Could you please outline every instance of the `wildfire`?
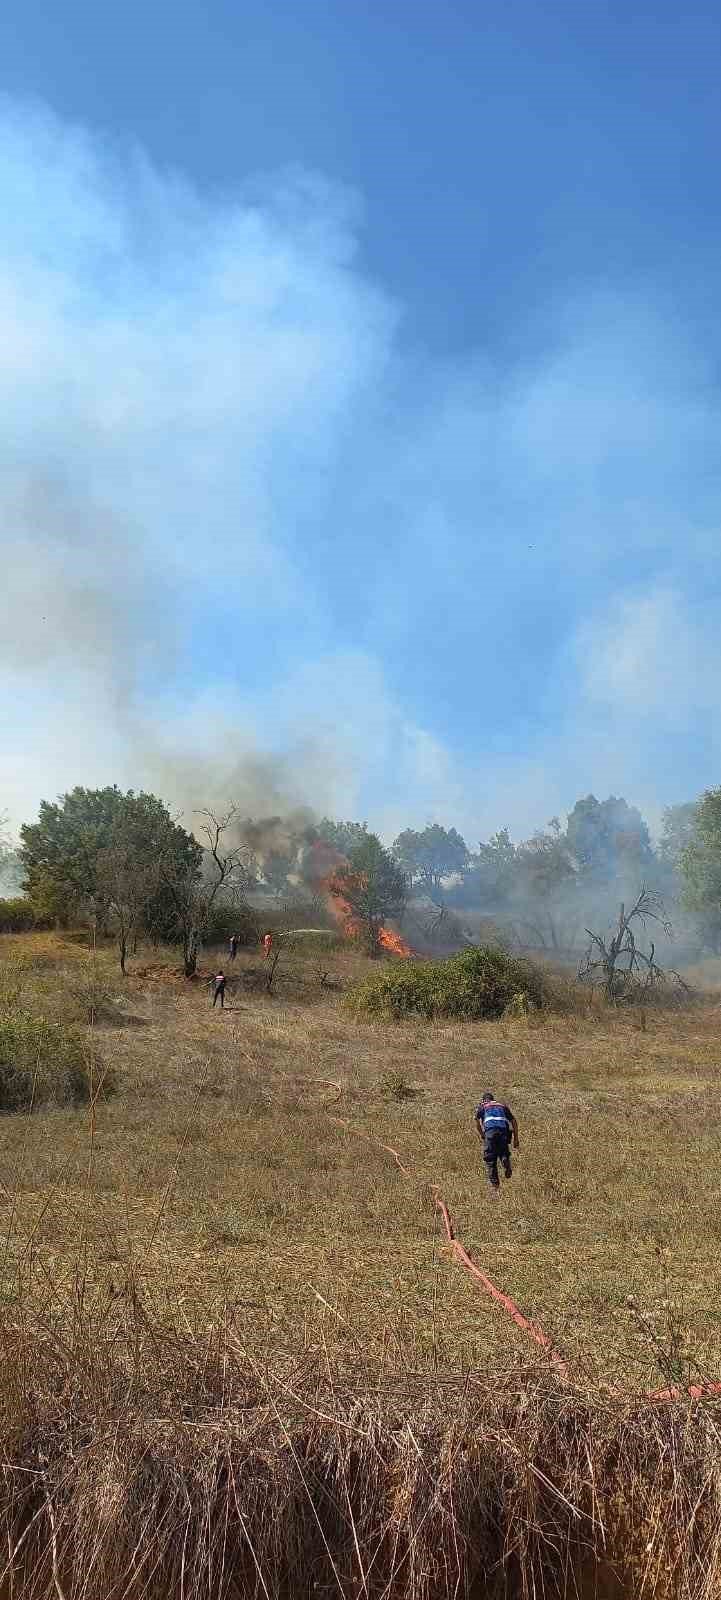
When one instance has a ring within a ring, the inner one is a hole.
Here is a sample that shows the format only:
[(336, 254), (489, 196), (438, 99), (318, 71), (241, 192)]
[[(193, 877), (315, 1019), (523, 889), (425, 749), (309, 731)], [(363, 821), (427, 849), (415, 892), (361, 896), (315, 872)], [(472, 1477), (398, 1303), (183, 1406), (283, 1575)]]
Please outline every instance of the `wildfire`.
[(383, 948), (404, 959), (410, 958), (413, 953), (411, 948), (401, 935), (387, 928), (381, 928), (379, 938), (379, 942)]
[[(364, 925), (354, 914), (350, 904), (332, 887), (333, 879), (332, 874), (321, 886), (329, 909), (340, 927), (345, 937), (352, 939), (362, 938), (366, 931)], [(413, 951), (400, 934), (383, 926), (379, 932), (378, 941), (382, 949), (404, 959), (412, 957)]]
[[(338, 890), (339, 886), (335, 880), (335, 875), (340, 868), (347, 868), (347, 859), (323, 841), (319, 840), (313, 843), (309, 850), (304, 870), (306, 878), (316, 893), (322, 895), (331, 914), (347, 939), (360, 939), (367, 931), (348, 902)], [(391, 929), (383, 927), (379, 931), (378, 941), (382, 949), (402, 959), (413, 957), (413, 951), (402, 935)]]

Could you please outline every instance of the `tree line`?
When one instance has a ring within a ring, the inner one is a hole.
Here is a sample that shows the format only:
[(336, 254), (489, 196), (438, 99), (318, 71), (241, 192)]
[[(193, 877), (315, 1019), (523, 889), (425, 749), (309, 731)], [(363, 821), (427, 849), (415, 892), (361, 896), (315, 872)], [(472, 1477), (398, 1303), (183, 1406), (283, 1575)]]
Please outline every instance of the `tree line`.
[(557, 817), (526, 840), (516, 844), (505, 827), (472, 850), (456, 829), (435, 822), (420, 830), (406, 828), (387, 849), (365, 823), (324, 818), (316, 823), (242, 817), (234, 805), (222, 813), (199, 811), (191, 834), (156, 796), (110, 786), (100, 789), (75, 788), (55, 802), (42, 801), (37, 821), (23, 825), (16, 850), (0, 829), (0, 873), (21, 895), (0, 903), (0, 929), (14, 915), (63, 925), (79, 919), (116, 936), (122, 970), (139, 937), (180, 944), (186, 974), (195, 973), (201, 943), (224, 932), (248, 911), (249, 897), (260, 890), (279, 898), (317, 894), (321, 858), (324, 894), (344, 903), (375, 950), (387, 919), (401, 916), (408, 902), (426, 900), (443, 911), (477, 912), (516, 932), (519, 943), (572, 948), (590, 913), (611, 922), (624, 895), (635, 894), (642, 883), (682, 909), (700, 946), (721, 952), (721, 787), (664, 812), (661, 837), (655, 846), (640, 811), (622, 798), (587, 796), (576, 801), (563, 826)]
[[(699, 799), (665, 808), (660, 839), (654, 844), (642, 813), (622, 797), (612, 796), (600, 801), (592, 794), (578, 799), (563, 824), (556, 816), (526, 839), (515, 843), (506, 827), (471, 849), (456, 829), (434, 822), (421, 830), (405, 829), (395, 838), (389, 853), (404, 873), (408, 899), (426, 898), (439, 907), (458, 912), (478, 912), (516, 935), (517, 942), (559, 950), (573, 948), (585, 940), (589, 916), (608, 926), (616, 920), (620, 900), (637, 897), (642, 887), (674, 908), (677, 919), (697, 946), (721, 953), (721, 788), (708, 790)], [(366, 824), (332, 822), (326, 817), (319, 827), (337, 847), (348, 853), (364, 839)]]
[(661, 836), (655, 845), (641, 812), (622, 797), (611, 796), (600, 802), (593, 794), (578, 799), (563, 824), (556, 816), (526, 840), (516, 844), (505, 827), (471, 851), (454, 828), (447, 830), (435, 824), (418, 833), (408, 829), (395, 840), (393, 853), (404, 863), (414, 890), (459, 910), (477, 909), (517, 933), (519, 942), (558, 949), (577, 947), (590, 916), (608, 926), (616, 919), (620, 900), (635, 898), (643, 887), (674, 908), (678, 919), (697, 946), (721, 952), (721, 789), (711, 789), (697, 800), (670, 807), (663, 812)]
[(37, 822), (22, 825), (19, 848), (13, 851), (0, 833), (0, 866), (23, 894), (0, 902), (0, 931), (46, 923), (64, 926), (80, 922), (116, 939), (122, 973), (139, 939), (179, 944), (186, 976), (195, 975), (202, 943), (224, 938), (240, 927), (258, 933), (247, 896), (262, 886), (278, 896), (295, 874), (294, 891), (317, 896), (319, 885), (307, 852), (319, 841), (328, 849), (324, 885), (328, 898), (342, 904), (362, 930), (372, 954), (378, 949), (380, 933), (389, 917), (401, 914), (407, 891), (405, 874), (381, 842), (364, 824), (305, 824), (294, 832), (278, 818), (257, 820), (242, 817), (234, 804), (220, 814), (208, 808), (196, 813), (194, 834), (186, 830), (158, 797), (108, 786), (102, 789), (75, 788), (55, 802), (42, 801)]

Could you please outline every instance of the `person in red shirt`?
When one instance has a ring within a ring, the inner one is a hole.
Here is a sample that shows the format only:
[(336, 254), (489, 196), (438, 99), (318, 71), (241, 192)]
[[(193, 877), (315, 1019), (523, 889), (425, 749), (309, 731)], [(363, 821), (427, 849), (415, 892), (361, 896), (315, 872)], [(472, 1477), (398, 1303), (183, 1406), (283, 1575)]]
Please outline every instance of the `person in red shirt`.
[(263, 939), (264, 957), (267, 958), (270, 954), (273, 941), (271, 932), (267, 932)]

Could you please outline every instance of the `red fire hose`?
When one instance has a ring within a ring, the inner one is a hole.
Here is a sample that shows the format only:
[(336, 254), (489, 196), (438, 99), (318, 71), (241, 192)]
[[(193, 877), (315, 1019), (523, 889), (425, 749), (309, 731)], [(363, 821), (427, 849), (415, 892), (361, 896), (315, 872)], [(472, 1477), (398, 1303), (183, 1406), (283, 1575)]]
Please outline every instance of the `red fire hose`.
[[(571, 1380), (566, 1362), (549, 1337), (541, 1327), (525, 1316), (513, 1299), (498, 1288), (482, 1270), (455, 1235), (449, 1210), (436, 1185), (433, 1185), (435, 1203), (442, 1216), (447, 1241), (460, 1264), (511, 1317), (518, 1327), (532, 1338), (537, 1345), (546, 1350), (564, 1381)], [(681, 1387), (675, 1386), (662, 1390), (646, 1392), (644, 1398), (650, 1401), (662, 1403), (686, 1397), (698, 1399), (708, 1396), (721, 1395), (721, 1383), (712, 1382)], [(411, 1172), (404, 1164), (397, 1150), (381, 1141), (374, 1135), (370, 1135), (354, 1127), (344, 1119), (333, 1116), (331, 1120), (390, 1154), (405, 1177), (411, 1178)]]
[(408, 1178), (412, 1176), (411, 1172), (403, 1163), (397, 1151), (392, 1147), (383, 1143), (374, 1135), (369, 1135), (351, 1125), (346, 1119), (336, 1116), (328, 1116), (330, 1120), (365, 1140), (376, 1145), (392, 1156), (404, 1176)]
[(478, 1266), (462, 1244), (455, 1236), (448, 1207), (436, 1190), (436, 1204), (442, 1215), (447, 1239), (456, 1257), (461, 1264), (508, 1313), (517, 1325), (531, 1337), (536, 1343), (547, 1351), (564, 1379), (568, 1382), (569, 1376), (567, 1365), (547, 1334), (536, 1324), (526, 1318), (512, 1298), (499, 1289)]

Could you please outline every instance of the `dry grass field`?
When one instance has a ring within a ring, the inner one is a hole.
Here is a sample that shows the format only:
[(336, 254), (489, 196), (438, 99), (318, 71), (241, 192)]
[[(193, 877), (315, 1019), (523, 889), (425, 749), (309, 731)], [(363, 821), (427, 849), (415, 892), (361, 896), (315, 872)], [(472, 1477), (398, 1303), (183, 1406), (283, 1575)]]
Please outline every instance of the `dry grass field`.
[[(615, 1013), (582, 997), (559, 1011), (483, 1024), (361, 1023), (344, 1002), (369, 963), (351, 951), (284, 950), (271, 995), (259, 955), (240, 952), (224, 1011), (212, 1010), (207, 982), (180, 977), (176, 952), (140, 952), (123, 981), (111, 949), (89, 950), (84, 935), (3, 937), (0, 953), (0, 1085), (6, 1106), (0, 1132), (0, 1600), (411, 1600), (717, 1600), (721, 1592), (721, 1403), (711, 1398), (649, 1401), (645, 1391), (721, 1375), (717, 971), (699, 972), (705, 998), (679, 1012)], [(519, 1120), (522, 1145), (513, 1179), (495, 1199), (486, 1187), (472, 1113), (485, 1086), (508, 1098)], [(472, 1257), (552, 1338), (568, 1364), (566, 1376), (460, 1264), (447, 1244), (436, 1200), (441, 1194)], [(47, 1097), (63, 1045), (60, 1105)]]
[[(344, 1008), (344, 992), (369, 964), (349, 951), (323, 956), (284, 951), (272, 996), (265, 993), (263, 963), (255, 952), (238, 953), (224, 1012), (212, 1011), (207, 983), (183, 981), (174, 953), (140, 952), (123, 982), (111, 948), (92, 953), (82, 937), (39, 934), (3, 938), (0, 976), (7, 1002), (29, 1013), (87, 1024), (89, 1002), (100, 1000), (87, 1036), (97, 1094), (95, 1108), (44, 1108), (0, 1118), (0, 1282), (7, 1307), (21, 1300), (58, 1328), (76, 1313), (80, 1282), (85, 1308), (133, 1292), (159, 1324), (201, 1332), (228, 1316), (250, 1356), (321, 1351), (334, 1360), (371, 1361), (392, 1370), (449, 1374), (543, 1366), (547, 1358), (456, 1263), (445, 1241), (434, 1185), (450, 1209), (458, 1235), (485, 1272), (552, 1336), (577, 1380), (629, 1393), (721, 1374), (721, 1207), (720, 1014), (713, 993), (683, 1012), (613, 1013), (584, 999), (576, 1013), (478, 1024), (409, 1023), (385, 1026), (356, 1021)], [(472, 1112), (485, 1086), (508, 1098), (520, 1122), (521, 1144), (514, 1176), (495, 1200), (485, 1183)]]

